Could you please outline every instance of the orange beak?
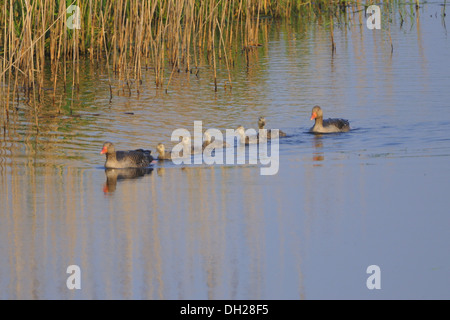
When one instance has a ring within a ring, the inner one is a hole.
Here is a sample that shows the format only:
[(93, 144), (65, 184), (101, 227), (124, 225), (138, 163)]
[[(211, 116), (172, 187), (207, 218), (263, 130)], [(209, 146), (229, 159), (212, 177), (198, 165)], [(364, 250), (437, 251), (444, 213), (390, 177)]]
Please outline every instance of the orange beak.
[(106, 146), (104, 147), (103, 148), (100, 153), (100, 154), (104, 154), (107, 153), (107, 147)]
[(310, 120), (316, 119), (317, 117), (317, 116), (316, 112), (313, 112), (311, 116)]

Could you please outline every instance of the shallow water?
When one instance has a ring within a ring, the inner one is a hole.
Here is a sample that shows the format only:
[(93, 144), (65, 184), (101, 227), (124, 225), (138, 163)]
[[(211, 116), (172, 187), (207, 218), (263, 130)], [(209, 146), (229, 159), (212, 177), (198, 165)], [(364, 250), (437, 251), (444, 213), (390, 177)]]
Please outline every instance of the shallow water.
[[(139, 96), (134, 92), (130, 97), (116, 89), (110, 104), (107, 70), (84, 64), (79, 96), (82, 105), (74, 108), (73, 114), (51, 115), (52, 106), (40, 119), (40, 131), (37, 136), (25, 108), (19, 106), (14, 122), (0, 139), (0, 298), (5, 299), (402, 299), (448, 299), (450, 282), (449, 225), (450, 133), (450, 43), (439, 3), (430, 3), (419, 9), (419, 16), (404, 22), (394, 21), (390, 31), (394, 48), (392, 55), (388, 30), (370, 30), (355, 23), (348, 27), (335, 28), (336, 54), (332, 57), (327, 29), (317, 24), (302, 25), (278, 23), (265, 25), (268, 42), (252, 55), (249, 66), (239, 59), (232, 72), (232, 91), (220, 80), (218, 93), (214, 92), (209, 69), (203, 65), (198, 76), (182, 73), (175, 75), (167, 92), (155, 90), (151, 72), (145, 73)], [(262, 176), (259, 165), (177, 165), (159, 162), (146, 172), (105, 172), (100, 152), (103, 141), (113, 141), (119, 149), (154, 148), (159, 141), (173, 147), (170, 137), (175, 128), (193, 129), (194, 120), (202, 120), (204, 128), (233, 129), (241, 123), (245, 128), (255, 127), (259, 115), (265, 115), (269, 128), (280, 128), (289, 135), (280, 141), (280, 165), (277, 175)], [(347, 134), (309, 135), (311, 107), (322, 105), (326, 117), (348, 118), (353, 129)], [(66, 267), (77, 264), (81, 269), (81, 290), (68, 290)], [(381, 270), (381, 290), (369, 290), (366, 285), (369, 265), (378, 265)], [(226, 70), (222, 70), (219, 79), (227, 79)]]

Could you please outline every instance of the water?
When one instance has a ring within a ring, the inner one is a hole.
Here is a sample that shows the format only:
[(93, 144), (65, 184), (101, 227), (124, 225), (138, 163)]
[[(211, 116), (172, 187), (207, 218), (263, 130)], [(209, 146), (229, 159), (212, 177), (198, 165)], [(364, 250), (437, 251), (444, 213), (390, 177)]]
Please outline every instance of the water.
[[(320, 25), (268, 24), (263, 31), (269, 42), (252, 55), (249, 66), (239, 59), (232, 72), (233, 91), (224, 89), (224, 80), (219, 81), (219, 91), (215, 94), (210, 70), (203, 65), (198, 76), (182, 73), (174, 75), (167, 94), (162, 90), (155, 90), (151, 73), (147, 72), (139, 95), (122, 93), (116, 88), (110, 104), (106, 69), (83, 65), (79, 102), (71, 116), (63, 102), (63, 114), (55, 117), (51, 105), (41, 113), (39, 135), (32, 129), (33, 117), (20, 105), (14, 122), (0, 140), (0, 299), (406, 299), (448, 299), (450, 280), (448, 193), (450, 177), (450, 103), (450, 43), (439, 3), (430, 3), (419, 9), (419, 16), (408, 19), (401, 25), (397, 17), (390, 29), (394, 49), (392, 56), (388, 30), (370, 30), (353, 22), (350, 27), (335, 28), (336, 54), (332, 57), (328, 31)], [(280, 128), (290, 136), (280, 141), (280, 165), (278, 173), (272, 176), (260, 176), (260, 165), (214, 165), (178, 166), (170, 163), (156, 164), (151, 171), (130, 173), (134, 178), (103, 170), (104, 157), (99, 154), (103, 141), (113, 141), (119, 149), (154, 148), (159, 141), (171, 147), (170, 135), (175, 128), (193, 129), (194, 120), (202, 120), (204, 128), (255, 127), (259, 115), (265, 115), (269, 128)], [(321, 104), (326, 117), (349, 118), (353, 130), (347, 134), (309, 135), (311, 107)], [(75, 264), (81, 268), (81, 290), (68, 290), (66, 268)], [(381, 290), (369, 290), (366, 285), (369, 265), (379, 265), (381, 272)], [(222, 70), (219, 79), (227, 79), (226, 70)]]

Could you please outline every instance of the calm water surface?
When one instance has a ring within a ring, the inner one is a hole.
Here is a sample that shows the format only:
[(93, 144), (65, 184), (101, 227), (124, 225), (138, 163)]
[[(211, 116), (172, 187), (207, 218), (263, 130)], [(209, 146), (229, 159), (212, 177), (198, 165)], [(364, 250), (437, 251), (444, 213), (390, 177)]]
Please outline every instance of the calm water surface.
[[(388, 30), (370, 30), (354, 21), (349, 26), (335, 27), (336, 54), (332, 57), (327, 29), (315, 23), (304, 25), (273, 23), (264, 26), (262, 36), (267, 37), (267, 43), (251, 56), (249, 67), (239, 58), (232, 72), (233, 90), (225, 90), (221, 80), (217, 94), (213, 89), (211, 73), (207, 65), (201, 66), (199, 76), (182, 73), (175, 75), (167, 92), (155, 90), (152, 74), (146, 71), (139, 96), (134, 90), (130, 97), (116, 87), (110, 104), (107, 71), (100, 66), (83, 65), (78, 105), (71, 116), (64, 107), (62, 115), (56, 116), (51, 105), (41, 113), (39, 135), (31, 129), (33, 121), (24, 106), (19, 106), (11, 125), (0, 139), (0, 299), (423, 299), (450, 299), (449, 207), (450, 155), (450, 42), (445, 25), (450, 23), (447, 17), (442, 18), (440, 3), (430, 3), (419, 10), (419, 17), (408, 18), (402, 25), (394, 19), (390, 30), (394, 47), (392, 55)], [(259, 115), (265, 115), (269, 127), (282, 129), (290, 136), (280, 141), (280, 166), (277, 175), (261, 176), (259, 165), (214, 165), (180, 166), (169, 163), (155, 164), (152, 171), (134, 173), (134, 179), (103, 170), (104, 157), (98, 154), (104, 141), (113, 141), (119, 149), (154, 148), (159, 141), (173, 147), (170, 137), (175, 128), (193, 130), (194, 120), (202, 120), (204, 128), (255, 127)], [(311, 108), (317, 104), (322, 105), (326, 117), (343, 117), (350, 120), (353, 129), (350, 133), (319, 136), (309, 134)], [(82, 290), (68, 290), (66, 267), (74, 264), (81, 267)], [(381, 270), (381, 290), (369, 290), (366, 285), (369, 265), (378, 265)], [(222, 70), (221, 79), (227, 79), (226, 70)]]

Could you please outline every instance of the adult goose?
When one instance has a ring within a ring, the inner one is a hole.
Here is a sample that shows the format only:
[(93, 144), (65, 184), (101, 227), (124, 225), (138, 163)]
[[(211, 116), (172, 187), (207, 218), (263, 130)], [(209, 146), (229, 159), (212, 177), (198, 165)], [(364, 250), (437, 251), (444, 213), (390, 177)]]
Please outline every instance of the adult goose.
[(323, 120), (323, 112), (320, 106), (316, 106), (312, 108), (312, 112), (310, 120), (315, 120), (315, 124), (310, 130), (310, 132), (315, 133), (325, 133), (346, 132), (350, 130), (349, 120), (336, 118)]
[(114, 168), (118, 169), (123, 168), (142, 168), (149, 167), (154, 159), (151, 154), (151, 150), (146, 150), (140, 149), (128, 151), (116, 151), (113, 143), (109, 142), (105, 142), (101, 151), (101, 154), (106, 154), (105, 168)]

